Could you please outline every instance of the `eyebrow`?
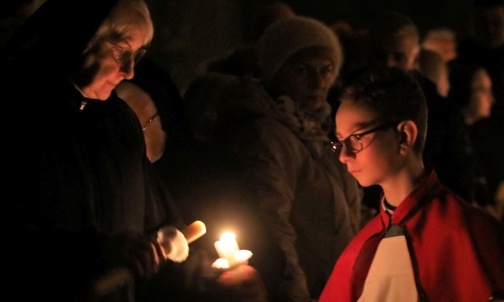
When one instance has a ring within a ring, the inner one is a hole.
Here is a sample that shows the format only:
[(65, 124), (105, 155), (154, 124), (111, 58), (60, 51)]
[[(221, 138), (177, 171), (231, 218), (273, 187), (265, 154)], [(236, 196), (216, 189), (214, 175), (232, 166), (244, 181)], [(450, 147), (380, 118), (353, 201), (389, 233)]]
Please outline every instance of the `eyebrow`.
[[(362, 122), (358, 123), (352, 127), (352, 128), (357, 130), (353, 130), (347, 137), (351, 135), (353, 135), (357, 133), (355, 132), (362, 131), (362, 129), (370, 126), (376, 123), (377, 121), (378, 120), (374, 120), (370, 122)], [(342, 138), (342, 136), (336, 129), (335, 134), (337, 136), (341, 136)], [(359, 134), (358, 132), (357, 134)]]

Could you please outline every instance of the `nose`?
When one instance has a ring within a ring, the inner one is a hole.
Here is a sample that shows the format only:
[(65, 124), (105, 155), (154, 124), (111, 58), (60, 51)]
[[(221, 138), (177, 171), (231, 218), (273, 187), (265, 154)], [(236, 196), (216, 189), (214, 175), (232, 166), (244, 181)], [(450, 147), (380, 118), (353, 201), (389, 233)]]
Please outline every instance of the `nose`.
[(132, 59), (127, 62), (126, 62), (121, 66), (121, 70), (124, 74), (124, 78), (128, 80), (131, 80), (134, 76), (134, 60)]
[(314, 71), (310, 73), (309, 86), (310, 88), (315, 89), (323, 88), (327, 85), (325, 85), (326, 80), (324, 76), (321, 72), (315, 71)]
[(348, 149), (344, 143), (341, 148), (339, 156), (339, 159), (344, 165), (356, 155)]

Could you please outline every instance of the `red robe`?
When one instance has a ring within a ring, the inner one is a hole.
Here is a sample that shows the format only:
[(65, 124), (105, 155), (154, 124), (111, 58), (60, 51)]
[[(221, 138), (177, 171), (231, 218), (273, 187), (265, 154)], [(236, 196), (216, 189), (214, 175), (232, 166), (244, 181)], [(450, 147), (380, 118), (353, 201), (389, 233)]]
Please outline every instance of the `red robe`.
[(424, 179), (422, 184), (413, 191), (397, 208), (390, 217), (382, 208), (379, 214), (364, 227), (349, 244), (336, 263), (332, 273), (320, 297), (319, 302), (348, 301), (356, 301), (362, 292), (362, 286), (376, 249), (376, 243), (383, 237), (391, 222), (403, 228), (405, 233), (420, 301), (453, 301), (462, 302), (487, 301), (494, 291), (504, 290), (504, 225), (499, 221), (485, 212), (474, 207), (462, 200), (440, 183), (435, 172), (431, 171)]

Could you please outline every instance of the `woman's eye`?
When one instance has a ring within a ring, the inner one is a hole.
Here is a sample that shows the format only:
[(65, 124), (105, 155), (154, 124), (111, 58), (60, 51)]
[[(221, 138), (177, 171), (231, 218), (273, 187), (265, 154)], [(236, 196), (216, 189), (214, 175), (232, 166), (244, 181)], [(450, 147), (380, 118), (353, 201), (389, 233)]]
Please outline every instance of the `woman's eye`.
[(119, 47), (115, 46), (112, 49), (115, 57), (120, 58), (121, 58), (124, 52), (124, 50)]
[(322, 67), (321, 74), (321, 75), (325, 76), (330, 75), (333, 73), (333, 68), (332, 66), (328, 66), (323, 68)]

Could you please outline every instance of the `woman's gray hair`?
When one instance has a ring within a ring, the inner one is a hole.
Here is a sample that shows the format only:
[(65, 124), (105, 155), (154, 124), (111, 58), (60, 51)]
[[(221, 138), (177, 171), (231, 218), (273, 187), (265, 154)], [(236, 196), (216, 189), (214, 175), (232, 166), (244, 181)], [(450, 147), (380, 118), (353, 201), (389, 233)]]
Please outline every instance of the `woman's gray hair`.
[(102, 24), (101, 24), (92, 40), (89, 43), (86, 51), (93, 47), (98, 41), (104, 38), (114, 38), (114, 40), (119, 40), (124, 39), (128, 36), (127, 27), (134, 26), (144, 30), (145, 34), (144, 46), (150, 43), (153, 37), (154, 32), (154, 28), (148, 7), (144, 0), (118, 0), (117, 4), (116, 4)]

